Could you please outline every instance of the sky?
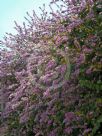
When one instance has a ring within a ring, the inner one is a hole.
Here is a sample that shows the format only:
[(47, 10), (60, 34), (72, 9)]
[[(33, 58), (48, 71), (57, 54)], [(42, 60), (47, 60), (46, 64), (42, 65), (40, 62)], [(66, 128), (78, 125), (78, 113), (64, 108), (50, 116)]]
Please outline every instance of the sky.
[(51, 0), (0, 0), (0, 40), (2, 39), (5, 34), (5, 32), (11, 33), (15, 33), (14, 26), (15, 26), (14, 24), (14, 20), (16, 20), (18, 24), (23, 24), (21, 23), (25, 21), (24, 16), (26, 16), (26, 12), (29, 11), (27, 12), (32, 13), (33, 8), (35, 10), (37, 14), (41, 14), (40, 13), (39, 7), (43, 5), (45, 3), (47, 10), (49, 10), (48, 6), (50, 1)]

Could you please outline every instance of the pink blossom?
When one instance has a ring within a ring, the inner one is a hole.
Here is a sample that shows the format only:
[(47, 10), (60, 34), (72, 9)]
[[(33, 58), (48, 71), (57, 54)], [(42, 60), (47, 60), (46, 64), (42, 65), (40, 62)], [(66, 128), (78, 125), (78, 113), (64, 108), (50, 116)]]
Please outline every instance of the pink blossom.
[(90, 68), (86, 70), (86, 74), (91, 74), (92, 72), (92, 68)]
[(71, 134), (73, 131), (74, 130), (70, 127), (68, 127), (63, 131), (66, 133), (71, 135)]
[(48, 89), (43, 93), (44, 97), (49, 97), (50, 95), (50, 90)]

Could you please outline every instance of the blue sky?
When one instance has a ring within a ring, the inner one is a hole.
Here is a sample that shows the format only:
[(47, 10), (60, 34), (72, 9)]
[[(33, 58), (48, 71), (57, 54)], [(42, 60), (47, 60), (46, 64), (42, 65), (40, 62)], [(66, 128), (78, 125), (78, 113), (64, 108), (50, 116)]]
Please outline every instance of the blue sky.
[(25, 21), (24, 16), (26, 16), (26, 12), (29, 11), (27, 12), (32, 13), (33, 8), (37, 13), (38, 14), (40, 14), (39, 6), (43, 5), (43, 3), (45, 3), (47, 7), (48, 11), (49, 9), (48, 7), (50, 0), (0, 0), (0, 39), (2, 39), (3, 35), (4, 37), (5, 32), (9, 32), (14, 33), (15, 31), (13, 27), (14, 27), (14, 20), (15, 20), (19, 23), (17, 24), (22, 24), (23, 21)]

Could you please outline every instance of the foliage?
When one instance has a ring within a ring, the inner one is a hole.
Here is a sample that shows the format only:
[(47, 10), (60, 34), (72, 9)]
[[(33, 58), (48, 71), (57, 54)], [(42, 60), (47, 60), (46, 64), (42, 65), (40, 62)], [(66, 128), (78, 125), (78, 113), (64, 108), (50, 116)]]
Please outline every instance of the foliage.
[[(50, 11), (51, 16), (49, 16), (45, 9), (45, 4), (41, 10), (42, 12), (41, 17), (38, 17), (34, 10), (32, 17), (27, 11), (28, 18), (25, 17), (28, 23), (28, 26), (23, 23), (23, 27), (19, 26), (15, 21), (17, 33), (16, 35), (6, 33), (9, 36), (5, 36), (3, 41), (1, 41), (1, 45), (3, 45), (7, 48), (0, 50), (0, 97), (1, 107), (0, 111), (1, 115), (1, 126), (6, 124), (8, 128), (5, 133), (6, 136), (13, 136), (17, 135), (22, 136), (90, 136), (95, 136), (101, 135), (102, 131), (101, 127), (102, 121), (102, 110), (101, 112), (102, 104), (102, 97), (101, 99), (102, 91), (102, 79), (101, 74), (102, 64), (102, 54), (101, 56), (102, 48), (102, 2), (99, 0), (54, 0), (50, 3), (51, 13)], [(56, 5), (58, 9), (57, 11), (52, 10), (53, 5)]]

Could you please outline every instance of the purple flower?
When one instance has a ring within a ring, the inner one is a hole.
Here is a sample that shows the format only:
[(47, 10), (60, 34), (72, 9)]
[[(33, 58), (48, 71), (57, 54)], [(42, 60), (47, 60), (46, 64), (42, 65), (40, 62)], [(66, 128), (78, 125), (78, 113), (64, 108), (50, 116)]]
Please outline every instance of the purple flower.
[(52, 124), (52, 120), (49, 120), (48, 123), (48, 125), (51, 125)]
[(86, 53), (90, 53), (94, 50), (88, 48), (84, 48), (83, 52), (84, 51)]
[(52, 60), (50, 61), (49, 61), (46, 67), (46, 70), (51, 69), (52, 69), (56, 66), (56, 62)]
[(20, 121), (18, 122), (23, 123), (24, 123), (28, 121), (29, 117), (29, 115), (27, 111), (25, 114), (24, 112), (22, 116), (21, 114)]
[(64, 122), (70, 124), (71, 122), (76, 120), (76, 117), (74, 113), (72, 112), (67, 112), (66, 114), (65, 112), (65, 117)]
[(78, 76), (80, 72), (79, 68), (78, 70), (77, 68), (73, 74), (74, 76)]
[(84, 64), (85, 59), (85, 55), (84, 54), (80, 54), (79, 58), (76, 59), (76, 67), (79, 67), (83, 62)]
[(57, 136), (57, 129), (53, 129), (55, 130), (52, 130), (48, 136)]
[(92, 72), (92, 68), (90, 68), (86, 70), (86, 74), (91, 74)]
[(44, 97), (49, 97), (50, 95), (50, 90), (48, 89), (43, 93)]
[(74, 131), (73, 130), (71, 127), (67, 127), (64, 131), (65, 133), (70, 134)]

